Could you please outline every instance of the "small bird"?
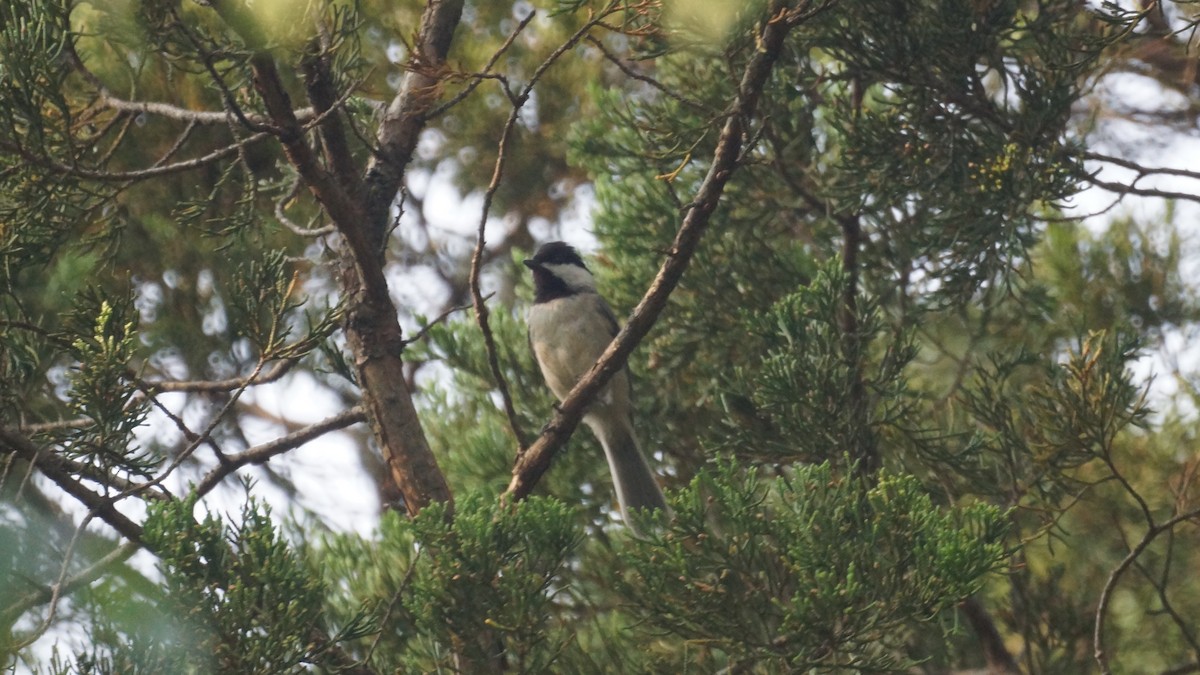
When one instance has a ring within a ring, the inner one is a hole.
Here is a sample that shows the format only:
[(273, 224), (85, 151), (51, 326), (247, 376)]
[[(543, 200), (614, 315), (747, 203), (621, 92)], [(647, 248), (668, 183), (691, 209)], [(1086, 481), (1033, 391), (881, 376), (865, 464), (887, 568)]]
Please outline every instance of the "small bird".
[[(564, 242), (556, 241), (542, 245), (532, 258), (523, 261), (532, 270), (535, 292), (534, 302), (527, 314), (529, 343), (546, 383), (560, 402), (596, 362), (618, 331), (618, 323), (607, 302), (598, 294), (594, 278), (575, 249)], [(621, 511), (628, 523), (630, 508), (666, 510), (664, 497), (640, 449), (632, 424), (632, 393), (627, 369), (622, 368), (589, 405), (583, 419), (604, 448)]]

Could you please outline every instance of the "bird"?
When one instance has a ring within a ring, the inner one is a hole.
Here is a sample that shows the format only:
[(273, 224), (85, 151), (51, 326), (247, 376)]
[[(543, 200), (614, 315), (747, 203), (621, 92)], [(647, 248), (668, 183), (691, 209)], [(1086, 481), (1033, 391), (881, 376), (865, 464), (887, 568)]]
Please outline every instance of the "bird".
[[(598, 292), (595, 279), (575, 248), (562, 241), (553, 241), (543, 245), (523, 264), (531, 270), (534, 284), (534, 300), (526, 315), (529, 343), (548, 388), (562, 402), (577, 383), (592, 367), (618, 332), (618, 322), (609, 305)], [(622, 516), (629, 524), (631, 509), (657, 509), (666, 512), (667, 508), (663, 494), (640, 448), (633, 426), (633, 404), (631, 384), (627, 368), (623, 367), (586, 408), (583, 420), (599, 441), (605, 453)]]

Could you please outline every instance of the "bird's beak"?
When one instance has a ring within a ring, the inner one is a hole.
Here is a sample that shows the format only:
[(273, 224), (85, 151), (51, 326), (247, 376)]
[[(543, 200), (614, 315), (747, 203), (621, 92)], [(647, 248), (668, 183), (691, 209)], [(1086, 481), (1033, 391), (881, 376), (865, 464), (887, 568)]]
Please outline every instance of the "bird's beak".
[(526, 259), (522, 261), (524, 265), (532, 270), (533, 269), (538, 269), (542, 266), (540, 264), (532, 259)]

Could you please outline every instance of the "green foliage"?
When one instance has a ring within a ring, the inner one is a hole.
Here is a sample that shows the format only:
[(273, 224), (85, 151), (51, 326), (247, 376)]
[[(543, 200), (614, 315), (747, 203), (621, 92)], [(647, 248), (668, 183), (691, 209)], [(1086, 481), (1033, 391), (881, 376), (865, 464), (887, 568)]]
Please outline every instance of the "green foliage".
[(538, 501), (518, 506), (511, 516), (468, 504), (448, 523), (441, 508), (430, 509), (414, 520), (414, 531), (429, 561), (419, 564), (413, 580), (411, 597), (404, 599), (405, 608), (415, 619), (415, 627), (423, 637), (441, 643), (442, 648), (426, 654), (427, 658), (456, 646), (473, 662), (481, 662), (488, 644), (479, 645), (479, 637), (494, 631), (521, 672), (542, 672), (551, 665), (555, 651), (570, 634), (546, 632), (554, 601), (553, 584), (580, 537), (567, 507), (554, 501)]
[(53, 146), (61, 142), (66, 128), (71, 124), (74, 113), (63, 85), (70, 72), (68, 67), (59, 59), (68, 45), (69, 33), (64, 31), (69, 4), (53, 0), (40, 0), (31, 3), (7, 4), (0, 12), (0, 60), (4, 64), (0, 72), (0, 85), (4, 91), (6, 105), (0, 115), (0, 127), (7, 138), (19, 137), (33, 149)]
[(1128, 216), (1116, 217), (1104, 232), (1094, 235), (1081, 228), (1052, 223), (1047, 229), (1041, 258), (1046, 266), (1046, 276), (1057, 290), (1063, 312), (1080, 317), (1083, 326), (1095, 330), (1118, 328), (1113, 322), (1124, 321), (1133, 329), (1145, 332), (1156, 332), (1184, 326), (1195, 321), (1200, 314), (1200, 308), (1193, 299), (1194, 290), (1184, 279), (1180, 268), (1184, 255), (1184, 243), (1176, 227), (1178, 218), (1174, 208), (1169, 208), (1162, 221), (1140, 222)]
[(674, 635), (727, 652), (734, 663), (755, 664), (766, 672), (829, 671), (845, 668), (870, 670), (907, 668), (899, 654), (907, 634), (904, 628), (933, 617), (978, 590), (986, 574), (996, 568), (1005, 557), (1003, 513), (993, 507), (979, 505), (948, 511), (935, 507), (919, 482), (910, 477), (883, 474), (874, 485), (838, 475), (829, 464), (801, 465), (779, 477), (763, 480), (756, 471), (744, 472), (732, 461), (702, 472), (671, 501), (675, 517), (663, 533), (633, 541), (623, 558), (628, 566), (617, 571), (623, 594), (641, 621)]
[[(980, 634), (957, 603), (976, 600), (1029, 674), (1091, 672), (1097, 594), (1135, 543), (1197, 500), (1197, 377), (1180, 358), (1170, 364), (1183, 395), (1151, 413), (1141, 378), (1146, 357), (1194, 330), (1199, 314), (1184, 272), (1189, 254), (1173, 210), (1160, 223), (1120, 217), (1101, 235), (1057, 219), (1056, 207), (1088, 180), (1079, 160), (1088, 140), (1071, 121), (1096, 79), (1124, 68), (1102, 50), (1148, 16), (1074, 1), (847, 0), (815, 4), (790, 32), (742, 139), (742, 152), (690, 267), (649, 336), (632, 355), (638, 431), (675, 511), (637, 536), (615, 521), (610, 480), (596, 441), (581, 429), (537, 489), (546, 496), (500, 507), (517, 445), (474, 317), (453, 314), (404, 347), (424, 431), (457, 498), (453, 519), (437, 505), (410, 520), (388, 512), (376, 533), (313, 536), (320, 526), (250, 502), (229, 520), (180, 495), (158, 502), (137, 491), (114, 505), (129, 516), (154, 501), (143, 527), (159, 573), (110, 561), (52, 608), (38, 597), (112, 552), (111, 532), (84, 530), (55, 504), (57, 487), (0, 443), (0, 610), (3, 648), (62, 626), (84, 626), (88, 645), (64, 645), (50, 664), (18, 663), (65, 673), (337, 672), (360, 664), (377, 672), (471, 672), (500, 658), (516, 672), (765, 672), (895, 670), (932, 673), (985, 668)], [(251, 70), (252, 55), (272, 59), (322, 169), (343, 183), (310, 118), (306, 72), (327, 61), (347, 150), (358, 171), (373, 157), (374, 124), (407, 71), (423, 2), (368, 0), (286, 3), (37, 0), (0, 6), (0, 425), (34, 443), (69, 478), (105, 499), (142, 480), (202, 476), (260, 439), (262, 427), (293, 426), (290, 398), (277, 412), (254, 389), (219, 383), (280, 365), (353, 406), (354, 360), (337, 333), (345, 293), (330, 237), (297, 231), (329, 224), (267, 119)], [(499, 364), (527, 437), (547, 419), (553, 405), (528, 351), (520, 309), (530, 300), (520, 250), (562, 231), (581, 184), (594, 187), (599, 288), (623, 317), (644, 293), (705, 176), (746, 64), (758, 51), (764, 2), (629, 3), (543, 73), (505, 148), (505, 168), (492, 208), (484, 273)], [(465, 303), (464, 245), (430, 182), (477, 196), (490, 182), (511, 94), (605, 2), (549, 0), (517, 35), (527, 3), (468, 3), (436, 95), (470, 94), (429, 118), (401, 196), (404, 212), (379, 253), (397, 298), (433, 277), (444, 285), (426, 307), (397, 307), (406, 322)], [(1200, 596), (1187, 573), (1200, 565), (1190, 520), (1147, 545), (1113, 592), (1105, 635), (1115, 668), (1194, 669)], [(301, 498), (283, 456), (254, 469), (286, 498)], [(272, 25), (252, 20), (275, 7), (295, 12)], [(881, 472), (863, 471), (864, 447), (880, 457)]]
[[(350, 538), (331, 541), (321, 552), (320, 565), (331, 588), (346, 586), (358, 601), (376, 605), (381, 634), (368, 641), (380, 668), (425, 672), (455, 667), (455, 658), (474, 664), (489, 661), (490, 655), (502, 647), (507, 663), (516, 672), (548, 672), (565, 645), (573, 639), (571, 629), (561, 622), (557, 585), (581, 538), (571, 509), (560, 502), (536, 497), (506, 509), (492, 499), (475, 497), (459, 501), (452, 521), (443, 505), (430, 506), (409, 522), (394, 514), (385, 518), (378, 542), (370, 543)], [(364, 568), (377, 571), (369, 575), (360, 574)]]
[(131, 298), (104, 298), (95, 292), (89, 292), (82, 298), (75, 315), (66, 320), (67, 335), (78, 335), (71, 343), (69, 353), (74, 363), (67, 377), (68, 393), (72, 412), (94, 423), (72, 438), (72, 453), (84, 456), (99, 455), (103, 464), (113, 462), (141, 470), (152, 468), (155, 461), (127, 451), (135, 429), (142, 425), (148, 408), (146, 401), (135, 400), (136, 389), (127, 368), (135, 351), (137, 339)]
[[(772, 463), (842, 461), (848, 448), (855, 447), (861, 435), (876, 435), (881, 426), (902, 420), (910, 413), (904, 369), (916, 354), (908, 336), (888, 334), (877, 306), (861, 297), (853, 320), (858, 336), (888, 343), (879, 349), (844, 334), (847, 316), (844, 304), (847, 281), (840, 266), (833, 263), (820, 271), (811, 284), (780, 299), (770, 310), (750, 324), (753, 336), (764, 346), (759, 362), (737, 368), (724, 395), (725, 418), (730, 437), (724, 442), (730, 453)], [(867, 427), (846, 412), (854, 405), (855, 381), (864, 362), (870, 369), (865, 384), (871, 400)]]
[(262, 261), (253, 261), (238, 270), (231, 291), (229, 308), (237, 325), (263, 359), (271, 359), (283, 353), (290, 330), (287, 320), (303, 303), (294, 296), (296, 278), (281, 251), (272, 251)]
[[(1028, 493), (1039, 504), (1054, 504), (1080, 488), (1074, 470), (1091, 460), (1111, 458), (1119, 435), (1132, 425), (1141, 426), (1149, 412), (1145, 402), (1145, 391), (1131, 383), (1127, 365), (1137, 354), (1137, 342), (1126, 335), (1090, 334), (1060, 363), (1045, 366), (1024, 353), (1009, 361), (993, 361), (992, 366), (978, 369), (978, 380), (963, 393), (963, 405), (979, 426), (984, 455), (990, 455), (997, 475), (992, 476), (993, 498), (1015, 505)], [(1016, 464), (1003, 458), (1021, 456), (1023, 461)]]
[[(1065, 2), (1046, 2), (1036, 17), (1017, 11), (1014, 2), (966, 3), (950, 1), (914, 4), (893, 3), (881, 12), (877, 2), (852, 2), (814, 24), (811, 39), (834, 59), (825, 70), (854, 79), (859, 92), (841, 90), (831, 101), (832, 165), (821, 180), (840, 210), (860, 213), (890, 251), (878, 261), (886, 265), (913, 266), (942, 285), (930, 300), (952, 295), (967, 298), (980, 284), (996, 278), (1033, 243), (1035, 222), (1029, 206), (1061, 200), (1073, 191), (1078, 168), (1064, 133), (1071, 102), (1078, 98), (1079, 73), (1097, 53), (1084, 47), (1085, 40)], [(907, 269), (895, 270), (907, 279)]]
[[(322, 627), (324, 587), (276, 530), (267, 510), (251, 500), (244, 506), (237, 526), (227, 527), (212, 513), (199, 522), (193, 518), (194, 499), (167, 503), (153, 509), (144, 529), (147, 545), (161, 557), (166, 595), (160, 610), (171, 625), (168, 648), (185, 654), (192, 668), (225, 672), (276, 673), (300, 668), (302, 664), (320, 664), (329, 645), (314, 639), (315, 630)], [(361, 624), (352, 620), (343, 629), (344, 637), (354, 637), (362, 631)]]

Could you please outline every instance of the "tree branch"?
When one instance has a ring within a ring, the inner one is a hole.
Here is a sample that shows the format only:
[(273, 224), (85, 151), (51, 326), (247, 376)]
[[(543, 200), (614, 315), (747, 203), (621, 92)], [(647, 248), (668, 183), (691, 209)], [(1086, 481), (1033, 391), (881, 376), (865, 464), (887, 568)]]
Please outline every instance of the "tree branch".
[(725, 186), (737, 165), (745, 134), (767, 80), (781, 52), (784, 39), (791, 28), (807, 15), (796, 9), (788, 9), (777, 0), (771, 2), (769, 18), (762, 26), (756, 38), (757, 49), (746, 66), (719, 138), (709, 170), (685, 216), (667, 256), (647, 291), (624, 326), (589, 372), (576, 384), (539, 437), (528, 450), (518, 456), (506, 495), (517, 500), (524, 499), (549, 467), (554, 454), (563, 446), (581, 419), (587, 405), (625, 363), (630, 353), (651, 329), (683, 275), (719, 202)]
[(114, 507), (115, 500), (97, 493), (86, 487), (72, 476), (69, 468), (60, 457), (44, 448), (39, 448), (27, 439), (0, 426), (0, 449), (4, 449), (36, 466), (41, 473), (85, 506), (93, 513), (127, 539), (142, 546), (142, 528)]
[(1089, 151), (1083, 154), (1083, 159), (1108, 163), (1137, 172), (1139, 178), (1151, 175), (1167, 175), (1200, 180), (1200, 172), (1166, 167), (1147, 167), (1132, 161), (1122, 158)]
[[(374, 247), (358, 233), (354, 224), (360, 222), (364, 214), (358, 201), (342, 187), (342, 183), (318, 161), (305, 139), (304, 129), (295, 116), (290, 99), (281, 81), (273, 58), (265, 54), (258, 54), (251, 58), (254, 86), (262, 99), (270, 117), (279, 128), (279, 138), (287, 158), (303, 179), (305, 184), (332, 219), (351, 247), (358, 261), (375, 260)], [(324, 115), (321, 125), (334, 117), (331, 115)]]
[(301, 63), (307, 95), (317, 111), (321, 113), (322, 120), (316, 127), (326, 165), (346, 193), (357, 200), (361, 192), (361, 181), (350, 150), (342, 123), (335, 111), (339, 105), (336, 84), (330, 66), (329, 55), (326, 50), (327, 38), (323, 35), (310, 46)]
[(464, 0), (428, 0), (422, 18), (417, 40), (406, 67), (408, 72), (400, 92), (391, 102), (384, 113), (377, 132), (378, 147), (365, 175), (368, 226), (377, 230), (376, 236), (381, 237), (388, 218), (388, 212), (401, 183), (429, 114), (440, 94), (446, 57), (456, 28), (461, 18)]
[(1140, 540), (1110, 574), (1102, 590), (1096, 611), (1093, 636), (1094, 657), (1102, 674), (1111, 675), (1108, 659), (1104, 646), (1103, 635), (1108, 605), (1114, 590), (1121, 577), (1158, 536), (1170, 530), (1178, 524), (1189, 520), (1200, 519), (1200, 508), (1176, 515), (1157, 525), (1152, 525)]
[(284, 376), (297, 362), (299, 358), (287, 358), (277, 361), (267, 372), (257, 372), (249, 376), (219, 380), (175, 381), (166, 380), (148, 381), (140, 379), (133, 373), (128, 374), (137, 382), (139, 387), (151, 393), (179, 392), (204, 393), (227, 392), (250, 386), (274, 382)]
[(139, 550), (140, 546), (136, 542), (127, 541), (80, 572), (58, 584), (56, 588), (44, 587), (31, 592), (0, 611), (0, 625), (11, 625), (20, 615), (36, 606), (50, 602), (57, 596), (61, 597), (89, 584), (102, 576), (114, 565), (126, 560)]
[(1015, 674), (1020, 674), (1020, 669), (1012, 655), (1008, 650), (991, 616), (977, 597), (973, 596), (963, 601), (959, 607), (971, 625), (983, 649), (988, 675)]
[(1130, 195), (1142, 196), (1195, 202), (1200, 203), (1200, 194), (1147, 188), (1140, 188), (1136, 186), (1137, 179), (1133, 184), (1128, 185), (1107, 181), (1103, 181), (1095, 177), (1087, 177), (1086, 180), (1095, 186), (1123, 196)]
[(92, 180), (107, 182), (119, 182), (147, 179), (191, 170), (208, 165), (235, 155), (244, 147), (269, 138), (270, 134), (263, 132), (258, 132), (199, 157), (148, 168), (128, 171), (107, 171), (85, 168), (56, 161), (48, 156), (30, 152), (23, 147), (10, 143), (0, 143), (0, 149), (18, 156), (32, 164), (50, 169), (60, 174)]
[[(101, 90), (99, 104), (116, 111), (129, 113), (154, 115), (174, 120), (202, 124), (225, 125), (231, 119), (228, 111), (197, 111), (162, 102), (144, 101), (128, 101), (111, 96), (106, 90)], [(302, 122), (311, 121), (317, 114), (312, 108), (304, 108), (295, 111), (296, 118)], [(268, 119), (258, 115), (248, 114), (246, 119), (258, 124), (267, 123)]]
[(365, 412), (360, 405), (326, 419), (247, 450), (227, 457), (225, 462), (210, 471), (194, 488), (197, 495), (203, 496), (209, 492), (224, 479), (242, 467), (252, 464), (261, 464), (278, 455), (296, 448), (331, 431), (341, 429), (366, 420)]
[(299, 236), (312, 237), (319, 237), (335, 233), (338, 229), (332, 225), (327, 225), (320, 227), (312, 227), (311, 224), (316, 220), (310, 221), (310, 226), (306, 227), (300, 225), (291, 220), (285, 213), (286, 206), (298, 195), (302, 187), (302, 182), (296, 179), (286, 195), (275, 202), (274, 211), (277, 220), (287, 228)]
[(645, 83), (664, 95), (681, 104), (705, 114), (711, 114), (715, 112), (700, 102), (689, 98), (671, 89), (654, 78), (646, 75), (635, 70), (628, 65), (615, 54), (608, 49), (601, 39), (590, 35), (585, 38), (593, 46), (611, 63), (624, 74), (632, 79)]
[[(428, 112), (425, 117), (429, 119), (439, 116), (466, 98), (486, 79), (493, 79), (497, 77), (491, 74), (491, 70), (500, 58), (508, 50), (519, 35), (528, 25), (536, 13), (531, 10), (519, 23), (506, 40), (492, 55), (481, 71), (470, 76), (471, 80), (464, 88), (451, 98)], [(506, 85), (506, 94), (508, 94)]]
[(373, 433), (410, 515), (435, 501), (452, 503), (452, 494), (428, 444), (407, 382), (402, 354), (406, 345), (383, 273), (382, 258), (391, 209), (428, 114), (438, 97), (446, 55), (462, 12), (463, 0), (429, 0), (425, 7), (403, 87), (384, 112), (376, 136), (377, 146), (363, 178), (363, 205), (353, 221), (329, 214), (349, 244), (348, 259), (344, 257), (342, 283), (348, 300), (345, 325), (347, 342), (354, 355), (364, 405)]
[[(307, 143), (270, 53), (256, 24), (239, 3), (211, 0), (210, 4), (257, 52), (250, 60), (254, 86), (262, 100), (287, 157), (343, 237), (346, 247), (341, 259), (341, 281), (346, 299), (345, 326), (348, 345), (353, 353), (364, 407), (380, 449), (410, 513), (414, 513), (433, 501), (452, 502), (452, 496), (425, 437), (407, 382), (401, 357), (405, 344), (383, 270), (383, 245), (390, 209), (424, 122), (424, 114), (435, 99), (437, 78), (462, 10), (462, 0), (431, 0), (426, 6), (405, 86), (385, 113), (378, 134), (380, 144), (366, 173), (365, 203), (356, 190), (346, 189), (355, 179), (335, 174), (338, 169), (348, 170), (344, 157), (334, 157), (330, 168), (322, 165)], [(327, 105), (332, 96), (326, 84), (310, 80), (310, 94)], [(343, 150), (331, 146), (330, 151), (339, 155)]]

